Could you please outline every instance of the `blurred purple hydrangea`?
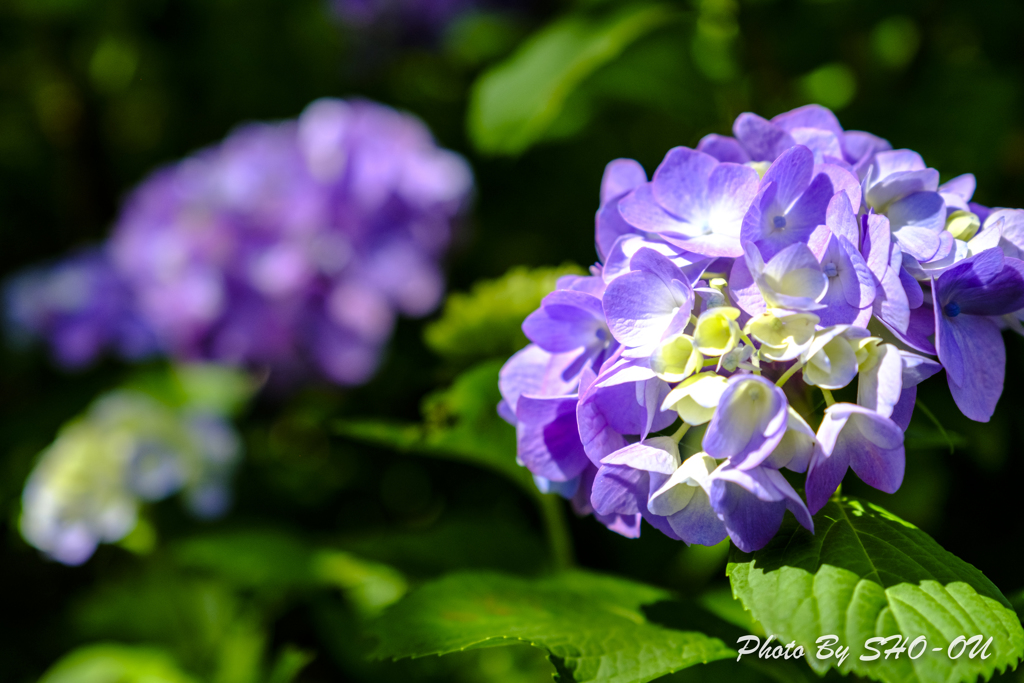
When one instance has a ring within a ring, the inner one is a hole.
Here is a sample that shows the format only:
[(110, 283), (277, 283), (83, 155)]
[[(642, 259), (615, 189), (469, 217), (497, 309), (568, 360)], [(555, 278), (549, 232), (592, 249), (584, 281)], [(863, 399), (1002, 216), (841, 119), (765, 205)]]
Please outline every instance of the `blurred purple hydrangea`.
[(64, 302), (63, 263), (49, 272), (21, 279), (11, 289), (13, 320), (19, 330), (48, 338), (58, 356), (80, 364), (90, 361), (105, 345), (127, 355), (138, 350), (122, 339), (134, 321), (142, 321), (163, 351), (179, 359), (202, 359), (272, 369), (278, 378), (297, 378), (313, 371), (346, 386), (364, 382), (372, 375), (398, 314), (421, 316), (436, 308), (445, 288), (438, 263), (450, 241), (453, 226), (472, 193), (472, 173), (461, 156), (437, 146), (427, 128), (415, 117), (369, 101), (325, 99), (312, 103), (296, 121), (244, 125), (219, 144), (154, 173), (129, 196), (104, 252), (94, 252), (94, 285)]
[[(939, 185), (939, 174), (911, 150), (893, 150), (887, 141), (864, 132), (844, 131), (830, 110), (812, 104), (767, 120), (747, 112), (737, 119), (733, 137), (709, 135), (696, 147), (671, 149), (650, 180), (638, 162), (619, 158), (606, 167), (596, 219), (596, 242), (600, 259), (587, 278), (564, 278), (522, 326), (531, 344), (511, 358), (501, 371), (499, 414), (516, 426), (519, 462), (531, 471), (540, 488), (572, 499), (574, 509), (627, 536), (639, 536), (641, 518), (677, 541), (710, 545), (728, 537), (743, 551), (759, 550), (777, 533), (787, 509), (807, 530), (850, 469), (867, 484), (891, 494), (902, 485), (905, 462), (903, 437), (914, 408), (918, 384), (944, 368), (955, 404), (972, 420), (988, 421), (1004, 386), (1005, 351), (1000, 331), (1008, 327), (1024, 333), (1024, 210), (986, 209), (972, 202), (976, 182), (969, 173)], [(805, 501), (781, 472), (805, 473)], [(808, 409), (807, 390), (821, 391), (824, 415)], [(845, 401), (837, 401), (831, 392), (849, 388)]]
[(58, 263), (36, 267), (13, 278), (5, 288), (5, 307), (8, 326), (19, 342), (26, 342), (35, 337), (48, 339), (57, 362), (66, 367), (76, 367), (89, 363), (106, 348), (111, 348), (125, 358), (134, 359), (143, 357), (157, 351), (158, 341), (134, 307), (132, 294), (102, 248), (92, 248), (78, 253)]
[(331, 9), (341, 22), (355, 29), (382, 28), (408, 36), (427, 38), (435, 37), (452, 21), (462, 14), (482, 4), (479, 0), (331, 0)]

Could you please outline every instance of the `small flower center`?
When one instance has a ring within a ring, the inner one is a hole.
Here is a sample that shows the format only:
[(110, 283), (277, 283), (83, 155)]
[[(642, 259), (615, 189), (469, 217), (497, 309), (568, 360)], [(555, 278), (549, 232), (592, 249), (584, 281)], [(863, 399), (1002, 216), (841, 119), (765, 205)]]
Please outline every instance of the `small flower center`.
[(954, 302), (950, 302), (944, 306), (943, 311), (947, 317), (957, 317), (960, 313), (960, 308), (958, 304)]
[(824, 267), (824, 273), (827, 277), (832, 278), (836, 277), (838, 274), (838, 268), (834, 262), (828, 262)]
[(783, 229), (786, 225), (786, 218), (783, 216), (777, 216), (773, 218), (773, 224), (776, 229)]
[(600, 328), (596, 330), (596, 336), (599, 340), (603, 342), (607, 339), (607, 334), (604, 328)]

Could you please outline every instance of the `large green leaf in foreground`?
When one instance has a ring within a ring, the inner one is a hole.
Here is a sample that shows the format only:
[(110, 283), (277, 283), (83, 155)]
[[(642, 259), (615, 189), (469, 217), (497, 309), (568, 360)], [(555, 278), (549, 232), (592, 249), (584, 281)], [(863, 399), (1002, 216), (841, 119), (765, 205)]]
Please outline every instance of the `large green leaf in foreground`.
[(569, 682), (642, 683), (693, 665), (736, 656), (721, 640), (697, 632), (668, 629), (649, 622), (640, 607), (669, 598), (666, 591), (625, 580), (576, 571), (534, 581), (493, 573), (455, 573), (425, 585), (388, 609), (369, 629), (379, 642), (373, 655), (378, 658), (414, 657), (525, 642), (548, 651), (558, 672), (556, 681)]
[[(851, 650), (840, 669), (888, 682), (934, 682), (973, 681), (980, 675), (987, 680), (995, 671), (1016, 666), (1024, 650), (1024, 635), (1018, 617), (1000, 591), (980, 571), (940, 547), (933, 539), (912, 525), (871, 504), (848, 498), (830, 501), (815, 517), (815, 535), (805, 531), (790, 517), (772, 543), (754, 554), (734, 553), (727, 569), (735, 594), (769, 634), (776, 634), (784, 645), (793, 640), (804, 647), (811, 665), (820, 670), (836, 664), (836, 659), (817, 661), (815, 640), (830, 633)], [(858, 658), (873, 653), (863, 647), (866, 639), (897, 634), (909, 637), (908, 645), (922, 634), (928, 640), (924, 652), (919, 645), (912, 660), (906, 652), (886, 659), (883, 651), (896, 645), (895, 640), (879, 648), (883, 655), (870, 663)], [(993, 638), (986, 659), (969, 657), (971, 646), (956, 660), (949, 659), (946, 649), (956, 637), (980, 635)]]

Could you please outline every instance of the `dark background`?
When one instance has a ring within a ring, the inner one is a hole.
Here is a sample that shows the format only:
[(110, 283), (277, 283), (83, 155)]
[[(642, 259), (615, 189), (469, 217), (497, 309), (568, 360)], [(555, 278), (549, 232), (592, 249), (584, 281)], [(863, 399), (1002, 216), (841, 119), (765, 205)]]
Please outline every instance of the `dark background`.
[[(693, 145), (707, 132), (726, 133), (737, 113), (751, 110), (768, 117), (814, 100), (833, 107), (845, 128), (867, 130), (918, 152), (947, 179), (969, 171), (978, 177), (977, 202), (997, 206), (1024, 206), (1024, 5), (1014, 0), (963, 2), (851, 0), (710, 0), (677, 4), (683, 18), (640, 40), (583, 84), (579, 95), (587, 113), (560, 139), (546, 141), (514, 159), (476, 154), (464, 130), (468, 91), (475, 77), (535, 29), (575, 6), (568, 3), (504, 3), (492, 34), (467, 48), (453, 27), (432, 32), (344, 27), (320, 0), (1, 0), (0, 5), (0, 276), (104, 238), (126, 192), (154, 168), (215, 142), (244, 121), (295, 117), (309, 101), (322, 96), (365, 96), (414, 112), (427, 121), (441, 144), (465, 154), (477, 174), (477, 204), (449, 257), (450, 288), (464, 291), (476, 279), (497, 277), (513, 266), (593, 262), (593, 217), (603, 165), (615, 157), (636, 157), (651, 173), (670, 146)], [(241, 421), (248, 459), (237, 477), (237, 507), (220, 528), (262, 525), (309, 537), (341, 538), (368, 556), (395, 564), (415, 581), (461, 565), (535, 574), (544, 565), (541, 523), (530, 500), (502, 478), (464, 464), (427, 460), (364, 446), (332, 435), (331, 420), (364, 414), (418, 420), (421, 397), (450, 380), (456, 368), (431, 354), (420, 340), (424, 322), (402, 322), (376, 382), (358, 391), (315, 386), (289, 397), (261, 396)], [(61, 425), (131, 371), (113, 359), (73, 375), (56, 370), (43, 349), (4, 348), (0, 368), (0, 681), (32, 681), (71, 647), (98, 639), (165, 643), (160, 607), (141, 600), (134, 605), (140, 624), (103, 614), (118, 586), (146, 584), (165, 597), (185, 578), (161, 574), (161, 550), (144, 562), (118, 548), (104, 546), (86, 566), (70, 569), (44, 560), (17, 533), (21, 488), (36, 456)], [(918, 393), (957, 444), (953, 453), (919, 410), (908, 436), (907, 480), (899, 493), (887, 496), (847, 480), (848, 490), (877, 502), (929, 532), (944, 547), (978, 567), (1008, 595), (1024, 588), (1015, 557), (1024, 535), (1020, 519), (1022, 367), (1020, 338), (1007, 333), (1007, 389), (991, 423), (973, 424), (957, 412), (940, 373)], [(393, 665), (362, 664), (354, 619), (339, 596), (303, 595), (288, 600), (247, 595), (272, 646), (291, 642), (318, 655), (299, 680), (545, 680), (545, 662), (526, 648)], [(685, 591), (722, 581), (724, 558), (676, 545), (648, 528), (639, 542), (616, 537), (590, 519), (570, 520), (578, 563)], [(203, 528), (170, 500), (152, 511), (163, 545)], [(188, 662), (202, 676), (202, 656)]]

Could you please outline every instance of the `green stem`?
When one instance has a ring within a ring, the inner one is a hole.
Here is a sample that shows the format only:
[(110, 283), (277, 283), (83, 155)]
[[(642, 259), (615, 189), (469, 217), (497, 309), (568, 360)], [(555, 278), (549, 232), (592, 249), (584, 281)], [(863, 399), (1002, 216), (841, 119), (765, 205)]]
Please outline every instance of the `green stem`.
[(691, 427), (688, 423), (684, 422), (681, 426), (671, 437), (677, 444), (685, 435)]
[(574, 562), (572, 540), (565, 517), (562, 499), (556, 494), (543, 494), (538, 492), (538, 500), (542, 519), (545, 529), (552, 561), (556, 570), (561, 571), (573, 568)]
[(946, 431), (938, 419), (927, 407), (920, 399), (916, 399), (916, 404), (921, 410), (937, 428), (939, 432), (949, 444), (950, 454), (953, 454), (955, 449), (955, 445), (953, 440)]
[(826, 402), (826, 406), (830, 406), (834, 404), (835, 400), (830, 391), (826, 389), (821, 389)]
[(797, 361), (787, 369), (785, 373), (777, 380), (776, 385), (781, 388), (797, 371), (803, 367), (804, 363)]

